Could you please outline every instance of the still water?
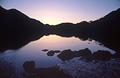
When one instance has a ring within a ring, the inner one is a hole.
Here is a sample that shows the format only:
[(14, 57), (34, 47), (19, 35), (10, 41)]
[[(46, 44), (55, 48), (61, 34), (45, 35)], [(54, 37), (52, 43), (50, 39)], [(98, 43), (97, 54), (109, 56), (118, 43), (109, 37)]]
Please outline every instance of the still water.
[(112, 53), (114, 53), (114, 51), (107, 48), (102, 45), (99, 45), (99, 43), (93, 40), (91, 41), (83, 41), (78, 38), (72, 37), (62, 37), (55, 35), (51, 35), (47, 36), (44, 36), (38, 40), (30, 42), (30, 43), (17, 50), (8, 50), (0, 54), (0, 59), (5, 60), (10, 63), (14, 65), (17, 72), (23, 71), (24, 70), (22, 66), (25, 61), (35, 61), (37, 69), (38, 68), (43, 67), (47, 67), (55, 65), (64, 62), (57, 57), (57, 55), (60, 53), (57, 53), (53, 56), (47, 56), (47, 52), (41, 51), (44, 49), (48, 49), (49, 51), (52, 50), (58, 50), (62, 51), (68, 49), (72, 49), (70, 50), (77, 51), (83, 49), (88, 48), (93, 52), (97, 51), (98, 50), (107, 50), (111, 52)]

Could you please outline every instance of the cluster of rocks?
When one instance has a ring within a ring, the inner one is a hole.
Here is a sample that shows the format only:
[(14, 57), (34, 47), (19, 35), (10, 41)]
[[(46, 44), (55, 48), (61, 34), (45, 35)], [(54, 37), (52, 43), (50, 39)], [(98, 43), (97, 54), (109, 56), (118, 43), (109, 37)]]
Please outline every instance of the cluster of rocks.
[(95, 52), (92, 53), (88, 48), (83, 49), (78, 51), (72, 51), (71, 49), (63, 50), (64, 51), (56, 50), (51, 50), (49, 51), (45, 49), (41, 51), (43, 51), (47, 52), (47, 55), (50, 56), (54, 56), (55, 53), (60, 53), (56, 56), (63, 61), (73, 59), (75, 57), (80, 57), (81, 56), (86, 59), (90, 61), (91, 60), (108, 60), (112, 58), (120, 58), (120, 53), (118, 52), (117, 52), (114, 54), (112, 54), (108, 51), (103, 50), (99, 50)]
[(67, 60), (73, 59), (75, 57), (81, 57), (79, 56), (90, 57), (91, 55), (91, 51), (87, 48), (82, 50), (77, 51), (73, 51), (69, 49), (67, 50), (62, 51), (57, 57), (64, 61)]
[[(117, 59), (120, 59), (120, 53), (111, 54), (109, 51), (99, 50), (95, 52), (92, 53), (88, 48), (83, 49), (78, 51), (73, 51), (69, 49), (67, 50), (63, 50), (62, 52), (58, 50), (51, 50), (45, 49), (42, 51), (47, 52), (48, 57), (49, 56), (53, 56), (56, 53), (60, 53), (56, 56), (65, 62), (56, 65), (56, 66), (44, 68), (35, 68), (35, 62), (33, 61), (26, 61), (23, 65), (23, 67), (25, 71), (22, 75), (27, 78), (89, 78), (87, 77), (92, 78), (118, 78), (120, 77), (119, 72), (120, 74), (120, 61)], [(78, 58), (76, 59), (72, 59), (76, 57)], [(114, 58), (114, 60), (110, 59), (113, 58)]]
[(115, 59), (107, 60), (108, 61), (97, 60), (93, 60), (88, 62), (84, 61), (83, 61), (80, 59), (79, 59), (75, 58), (77, 59), (72, 60), (74, 59), (67, 61), (63, 62), (65, 63), (58, 64), (58, 67), (65, 72), (73, 76), (70, 78), (120, 78), (120, 60), (119, 58)]

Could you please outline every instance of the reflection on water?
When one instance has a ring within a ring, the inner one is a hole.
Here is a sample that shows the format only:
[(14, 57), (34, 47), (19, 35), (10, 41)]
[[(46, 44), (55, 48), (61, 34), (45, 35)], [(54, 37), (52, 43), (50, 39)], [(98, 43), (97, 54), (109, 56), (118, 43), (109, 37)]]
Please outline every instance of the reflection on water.
[(42, 51), (43, 49), (54, 50), (58, 50), (62, 51), (68, 49), (70, 49), (74, 51), (76, 50), (77, 51), (81, 49), (89, 48), (92, 52), (94, 52), (98, 50), (107, 50), (113, 53), (115, 52), (103, 46), (101, 46), (94, 41), (95, 40), (89, 41), (83, 41), (78, 38), (72, 37), (62, 37), (55, 35), (50, 35), (48, 36), (44, 36), (38, 40), (31, 42), (25, 46), (18, 50), (8, 50), (5, 52), (0, 54), (0, 59), (4, 59), (11, 63), (15, 65), (16, 67), (17, 72), (22, 71), (23, 71), (23, 70), (22, 66), (25, 61), (35, 61), (36, 63), (36, 67), (45, 67), (52, 66), (58, 64), (62, 62), (57, 56), (59, 53), (57, 53), (53, 56), (47, 56), (47, 52)]
[(40, 39), (36, 41), (34, 41), (25, 46), (24, 49), (26, 48), (28, 50), (35, 50), (33, 51), (42, 49), (57, 50), (63, 50), (67, 49), (78, 50), (86, 48), (88, 48), (93, 52), (99, 50), (107, 50), (111, 51), (112, 50), (105, 48), (107, 47), (103, 47), (99, 45), (98, 44), (98, 43), (93, 40), (91, 41), (85, 40), (87, 41), (83, 41), (78, 38), (72, 37), (62, 37), (55, 35), (51, 35), (47, 36), (44, 36)]

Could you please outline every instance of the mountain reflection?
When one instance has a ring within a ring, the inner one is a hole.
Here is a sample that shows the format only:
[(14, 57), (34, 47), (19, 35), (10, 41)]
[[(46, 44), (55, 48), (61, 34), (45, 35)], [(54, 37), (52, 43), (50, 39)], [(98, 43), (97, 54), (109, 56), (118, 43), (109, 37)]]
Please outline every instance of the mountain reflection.
[[(93, 21), (89, 22), (85, 21), (75, 24), (69, 23), (64, 23), (53, 26), (47, 25), (45, 25), (39, 21), (30, 18), (19, 11), (15, 9), (6, 10), (0, 6), (0, 22), (0, 37), (1, 35), (0, 42), (0, 52), (3, 52), (10, 49), (18, 49), (24, 46), (30, 42), (33, 41), (37, 40), (43, 36), (46, 35), (52, 35), (50, 34), (58, 35), (62, 37), (74, 37), (72, 36), (79, 38), (83, 40), (93, 40), (98, 41), (103, 44), (107, 47), (118, 52), (120, 51), (120, 39), (119, 35), (120, 33), (119, 28), (120, 22), (119, 24), (120, 14), (120, 9), (117, 10), (110, 13), (102, 18), (101, 18), (98, 20)], [(55, 40), (54, 37), (52, 40), (56, 41)]]

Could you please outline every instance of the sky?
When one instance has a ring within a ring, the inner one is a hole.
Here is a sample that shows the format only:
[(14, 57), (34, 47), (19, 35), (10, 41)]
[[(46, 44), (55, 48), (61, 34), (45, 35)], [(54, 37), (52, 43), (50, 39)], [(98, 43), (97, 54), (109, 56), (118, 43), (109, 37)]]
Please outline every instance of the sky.
[(33, 18), (40, 21), (41, 22), (45, 24), (55, 25), (58, 24), (68, 22), (74, 23), (78, 23), (82, 21), (91, 21), (91, 20), (93, 21), (98, 19), (106, 15), (112, 11), (117, 10), (119, 7), (120, 9), (120, 0), (0, 0), (0, 6), (1, 6), (6, 9), (11, 9), (13, 8), (18, 10), (25, 14), (31, 18)]

